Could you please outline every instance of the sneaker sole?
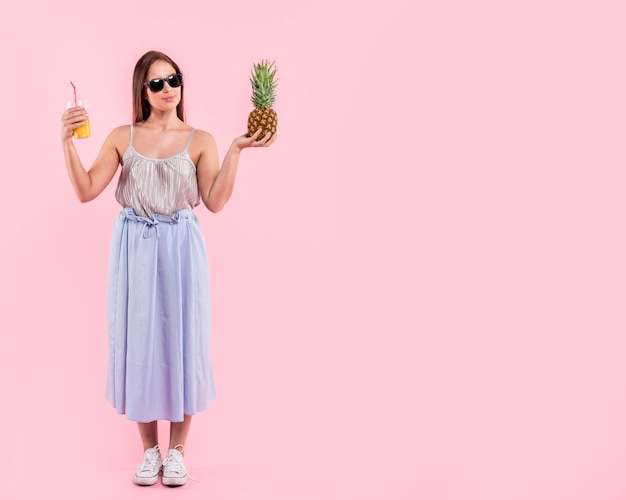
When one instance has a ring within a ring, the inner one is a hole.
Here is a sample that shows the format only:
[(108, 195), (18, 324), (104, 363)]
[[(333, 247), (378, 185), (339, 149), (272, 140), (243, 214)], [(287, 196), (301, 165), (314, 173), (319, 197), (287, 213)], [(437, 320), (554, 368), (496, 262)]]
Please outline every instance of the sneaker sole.
[(156, 484), (158, 480), (158, 474), (157, 476), (144, 478), (146, 477), (140, 477), (134, 476), (133, 480), (134, 484), (142, 486), (148, 486)]
[(162, 481), (163, 485), (168, 486), (181, 486), (187, 483), (187, 476), (181, 478), (175, 477), (168, 477), (170, 478), (163, 476)]

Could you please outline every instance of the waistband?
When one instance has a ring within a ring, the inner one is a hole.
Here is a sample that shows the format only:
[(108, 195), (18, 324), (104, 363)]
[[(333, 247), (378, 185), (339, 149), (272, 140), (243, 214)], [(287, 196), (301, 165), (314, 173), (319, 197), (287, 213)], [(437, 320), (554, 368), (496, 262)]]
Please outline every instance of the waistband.
[(158, 238), (159, 234), (158, 228), (159, 224), (167, 224), (171, 225), (189, 221), (195, 218), (193, 211), (187, 209), (181, 210), (172, 215), (154, 214), (150, 217), (148, 217), (137, 215), (132, 207), (126, 207), (121, 211), (120, 216), (122, 216), (129, 220), (142, 223), (145, 225), (143, 232), (143, 238), (148, 238), (155, 234)]

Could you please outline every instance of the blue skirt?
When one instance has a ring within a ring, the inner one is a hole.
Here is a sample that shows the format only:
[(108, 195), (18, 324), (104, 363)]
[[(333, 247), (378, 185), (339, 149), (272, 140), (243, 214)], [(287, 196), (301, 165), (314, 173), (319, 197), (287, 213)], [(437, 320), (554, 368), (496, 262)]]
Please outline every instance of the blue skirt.
[(203, 234), (196, 216), (189, 210), (182, 210), (171, 216), (156, 215), (151, 218), (137, 216), (131, 208), (124, 208), (117, 218), (112, 235), (108, 281), (108, 364), (106, 388), (106, 398), (119, 413), (136, 422), (150, 422), (156, 420), (183, 421), (185, 415), (192, 415), (206, 408), (216, 394), (210, 358), (210, 295), (208, 262)]

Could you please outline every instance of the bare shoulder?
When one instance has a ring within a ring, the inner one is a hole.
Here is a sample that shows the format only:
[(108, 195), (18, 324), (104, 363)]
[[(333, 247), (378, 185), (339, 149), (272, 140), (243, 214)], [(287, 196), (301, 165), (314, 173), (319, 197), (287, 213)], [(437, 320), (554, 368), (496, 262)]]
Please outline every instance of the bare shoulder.
[(116, 146), (116, 147), (124, 144), (124, 141), (128, 145), (130, 138), (130, 125), (122, 125), (113, 129), (109, 134), (106, 140), (106, 142)]
[(117, 156), (121, 159), (126, 151), (130, 143), (130, 125), (122, 125), (115, 128), (110, 132), (103, 145), (103, 149), (116, 150)]
[(199, 144), (208, 145), (215, 145), (215, 140), (213, 136), (209, 133), (203, 130), (197, 129), (194, 134), (193, 141)]
[(207, 159), (208, 158), (217, 158), (217, 148), (215, 139), (211, 134), (203, 130), (196, 129), (192, 138), (188, 151), (189, 155), (197, 166), (201, 158)]

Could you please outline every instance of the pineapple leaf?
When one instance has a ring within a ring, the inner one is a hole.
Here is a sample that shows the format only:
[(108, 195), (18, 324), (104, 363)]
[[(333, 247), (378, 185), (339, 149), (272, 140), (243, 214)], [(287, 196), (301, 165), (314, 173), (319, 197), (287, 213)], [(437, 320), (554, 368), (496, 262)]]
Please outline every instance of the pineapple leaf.
[(252, 94), (251, 101), (256, 108), (266, 108), (271, 107), (275, 100), (275, 91), (277, 83), (275, 77), (277, 69), (275, 66), (275, 61), (271, 62), (265, 59), (253, 64), (250, 81), (252, 88)]

